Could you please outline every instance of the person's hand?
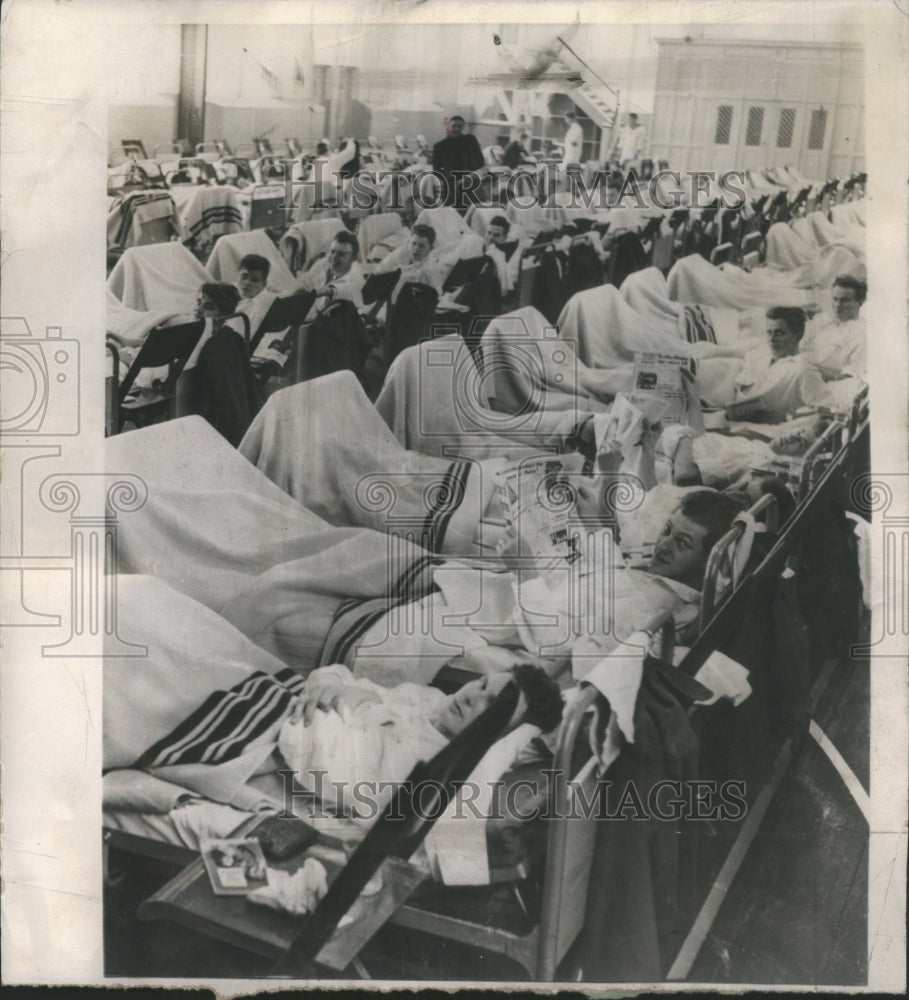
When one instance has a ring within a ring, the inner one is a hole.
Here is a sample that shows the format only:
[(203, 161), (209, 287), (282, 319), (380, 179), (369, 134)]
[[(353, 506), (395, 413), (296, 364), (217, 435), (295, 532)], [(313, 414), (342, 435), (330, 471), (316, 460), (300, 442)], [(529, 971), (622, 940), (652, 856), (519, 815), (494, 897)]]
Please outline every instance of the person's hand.
[(130, 348), (141, 347), (144, 342), (144, 338), (130, 338), (114, 332), (108, 331), (105, 338), (113, 341), (121, 347)]
[(345, 709), (349, 714), (362, 704), (373, 703), (381, 703), (381, 698), (377, 692), (354, 685), (348, 685), (341, 688), (332, 699), (329, 707), (341, 715)]
[(302, 720), (304, 726), (309, 726), (312, 722), (316, 712), (320, 708), (327, 710), (331, 708), (333, 703), (337, 698), (345, 686), (340, 679), (331, 675), (317, 678), (311, 676), (305, 683), (303, 691), (293, 705), (290, 718), (291, 724), (297, 724)]
[(595, 479), (579, 481), (575, 486), (577, 498), (575, 508), (576, 514), (583, 524), (597, 526), (605, 523), (607, 515), (603, 500), (603, 492)]
[(697, 436), (703, 435), (706, 431), (697, 379), (688, 369), (682, 367), (682, 376), (683, 388), (686, 394), (688, 426), (690, 426)]

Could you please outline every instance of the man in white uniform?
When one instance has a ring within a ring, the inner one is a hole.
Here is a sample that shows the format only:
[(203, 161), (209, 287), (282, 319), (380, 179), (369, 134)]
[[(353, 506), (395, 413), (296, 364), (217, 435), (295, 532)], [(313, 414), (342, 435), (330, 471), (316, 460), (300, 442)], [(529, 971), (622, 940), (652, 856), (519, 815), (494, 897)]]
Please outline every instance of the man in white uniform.
[(645, 156), (646, 140), (646, 129), (638, 123), (638, 116), (634, 113), (628, 113), (626, 126), (620, 129), (611, 153), (611, 159), (617, 159), (622, 169), (627, 170), (639, 167), (640, 161)]
[(855, 379), (866, 380), (866, 355), (865, 324), (859, 313), (867, 294), (867, 284), (850, 275), (840, 275), (834, 280), (831, 290), (832, 314), (822, 314), (808, 327), (800, 348), (800, 353), (817, 366), (826, 382), (843, 380), (851, 377)]

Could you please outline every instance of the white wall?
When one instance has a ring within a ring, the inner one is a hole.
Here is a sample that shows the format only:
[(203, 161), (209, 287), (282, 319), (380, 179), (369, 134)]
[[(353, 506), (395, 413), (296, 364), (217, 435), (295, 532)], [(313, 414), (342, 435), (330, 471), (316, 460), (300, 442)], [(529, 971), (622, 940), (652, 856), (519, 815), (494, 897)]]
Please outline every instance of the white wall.
[[(846, 176), (864, 167), (863, 49), (847, 41), (791, 44), (785, 42), (700, 39), (689, 36), (689, 40), (667, 38), (661, 46), (649, 150), (654, 159), (665, 159), (677, 170), (724, 170), (793, 164), (809, 178), (823, 180), (833, 176)], [(823, 148), (809, 149), (811, 112), (823, 109), (827, 115)], [(758, 145), (746, 143), (747, 123), (751, 108), (763, 108), (763, 126)], [(779, 121), (786, 108), (795, 115), (791, 144), (781, 147), (777, 143)], [(715, 142), (719, 107), (732, 108), (731, 126), (727, 142)]]
[(180, 69), (180, 26), (169, 24), (145, 24), (142, 28), (142, 44), (111, 47), (105, 58), (106, 80), (115, 81), (116, 88), (108, 107), (108, 147), (119, 147), (122, 139), (142, 139), (150, 156), (155, 145), (172, 142), (175, 136)]

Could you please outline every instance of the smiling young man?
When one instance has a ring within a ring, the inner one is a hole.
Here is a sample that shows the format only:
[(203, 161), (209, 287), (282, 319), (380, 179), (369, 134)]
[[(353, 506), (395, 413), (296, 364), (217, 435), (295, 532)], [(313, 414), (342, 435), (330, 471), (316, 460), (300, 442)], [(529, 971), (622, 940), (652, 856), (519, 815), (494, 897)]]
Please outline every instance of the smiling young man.
[(324, 258), (315, 262), (298, 280), (298, 291), (308, 291), (323, 292), (332, 286), (336, 299), (345, 299), (353, 302), (357, 309), (363, 309), (362, 289), (366, 279), (361, 266), (356, 260), (360, 244), (351, 232), (343, 231), (335, 235)]
[(430, 225), (418, 224), (413, 227), (408, 242), (394, 250), (375, 266), (375, 273), (386, 273), (396, 270), (401, 270), (401, 277), (391, 296), (391, 302), (395, 302), (402, 286), (407, 282), (428, 285), (441, 293), (445, 273), (444, 269), (433, 253), (436, 239), (436, 232)]
[(729, 420), (778, 423), (803, 406), (825, 405), (830, 399), (819, 370), (799, 350), (806, 323), (805, 313), (797, 307), (777, 306), (767, 310), (766, 345), (746, 355), (742, 368), (735, 379), (736, 399), (725, 409)]

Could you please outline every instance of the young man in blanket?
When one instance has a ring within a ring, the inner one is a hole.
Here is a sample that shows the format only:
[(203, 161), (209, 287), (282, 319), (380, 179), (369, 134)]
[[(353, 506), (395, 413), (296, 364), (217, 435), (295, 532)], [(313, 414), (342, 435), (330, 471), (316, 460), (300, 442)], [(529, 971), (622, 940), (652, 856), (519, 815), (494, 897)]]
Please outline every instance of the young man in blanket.
[[(287, 789), (278, 772), (289, 767), (295, 772), (295, 787), (315, 792), (324, 805), (366, 822), (372, 822), (391, 797), (392, 783), (404, 780), (418, 761), (430, 759), (479, 716), (513, 680), (519, 691), (518, 701), (494, 753), (504, 771), (534, 737), (553, 731), (560, 722), (564, 702), (558, 687), (539, 666), (519, 662), (510, 671), (495, 668), (448, 696), (436, 688), (409, 683), (386, 688), (354, 675), (338, 663), (316, 670), (305, 680), (243, 637), (221, 616), (153, 577), (126, 576), (118, 596), (120, 611), (130, 621), (131, 635), (148, 643), (148, 658), (108, 656), (104, 672), (105, 705), (103, 746), (105, 825), (135, 831), (135, 812), (170, 816), (170, 828), (157, 824), (160, 835), (196, 847), (204, 836), (228, 836), (250, 812), (285, 809)], [(339, 825), (320, 809), (319, 817), (334, 829)], [(159, 628), (162, 618), (170, 623), (166, 633)]]

